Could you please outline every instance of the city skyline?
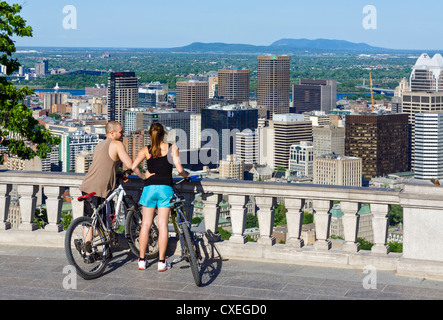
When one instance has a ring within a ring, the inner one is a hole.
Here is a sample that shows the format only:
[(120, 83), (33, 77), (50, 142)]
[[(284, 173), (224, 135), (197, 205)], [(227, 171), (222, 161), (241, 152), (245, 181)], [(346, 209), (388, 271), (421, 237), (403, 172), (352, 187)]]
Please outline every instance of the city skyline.
[(21, 14), (34, 31), (33, 38), (15, 38), (17, 46), (70, 47), (116, 47), (139, 48), (167, 48), (184, 46), (196, 42), (216, 42), (267, 45), (282, 38), (335, 39), (394, 49), (425, 50), (438, 50), (442, 49), (435, 40), (443, 31), (443, 24), (439, 23), (439, 13), (443, 7), (443, 3), (427, 0), (418, 2), (409, 0), (398, 3), (375, 0), (369, 3), (363, 0), (351, 1), (340, 0), (332, 2), (324, 0), (309, 2), (278, 0), (273, 2), (271, 6), (263, 0), (242, 2), (230, 0), (225, 1), (222, 7), (214, 3), (197, 0), (190, 2), (171, 1), (167, 2), (141, 2), (129, 1), (122, 3), (112, 0), (106, 2), (75, 0), (68, 3), (57, 3), (47, 0), (23, 0), (16, 2), (23, 6)]

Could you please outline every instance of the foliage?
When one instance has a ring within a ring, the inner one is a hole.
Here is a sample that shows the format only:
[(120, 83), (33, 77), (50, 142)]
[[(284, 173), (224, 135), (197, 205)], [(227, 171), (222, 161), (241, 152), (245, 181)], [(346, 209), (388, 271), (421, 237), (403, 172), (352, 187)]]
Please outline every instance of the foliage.
[[(55, 137), (47, 130), (42, 130), (38, 125), (38, 121), (32, 117), (32, 110), (23, 105), (21, 101), (27, 96), (32, 94), (33, 90), (25, 87), (18, 90), (12, 82), (8, 81), (6, 77), (0, 77), (0, 120), (1, 136), (6, 137), (12, 134), (13, 138), (3, 140), (2, 145), (8, 147), (8, 155), (16, 155), (20, 158), (25, 159), (33, 159), (36, 155), (44, 159), (51, 150), (51, 145), (56, 145), (60, 143), (60, 139)], [(32, 37), (32, 28), (26, 25), (26, 21), (18, 15), (22, 8), (18, 4), (9, 5), (4, 1), (0, 3), (0, 50), (0, 64), (6, 66), (8, 76), (19, 69), (20, 64), (17, 59), (11, 57), (16, 50), (14, 41), (10, 38), (14, 36), (25, 37)], [(33, 142), (37, 146), (34, 150), (28, 142)]]
[(390, 210), (388, 214), (389, 221), (389, 225), (396, 225), (401, 222), (402, 224), (403, 222), (403, 208), (399, 205), (392, 204)]
[(258, 227), (258, 217), (255, 215), (251, 214), (247, 214), (246, 217), (245, 228), (254, 228)]
[(370, 242), (363, 238), (359, 237), (358, 237), (356, 242), (360, 244), (360, 249), (363, 250), (371, 250), (373, 243)]
[(191, 222), (191, 224), (196, 225), (200, 224), (202, 220), (202, 218), (198, 217), (194, 217)]
[(285, 225), (287, 224), (286, 217), (287, 210), (283, 204), (279, 204), (281, 205), (276, 206), (275, 211), (274, 222), (273, 226)]
[(231, 234), (230, 232), (225, 230), (220, 227), (218, 227), (218, 230), (217, 230), (220, 235), (222, 240), (229, 240), (230, 236), (231, 238)]
[(314, 215), (307, 212), (305, 212), (303, 218), (303, 223), (301, 224), (310, 224), (314, 222)]
[(35, 211), (35, 215), (33, 223), (36, 223), (39, 229), (44, 229), (44, 228), (48, 223), (47, 212), (48, 211), (44, 208), (40, 209), (36, 209)]
[(67, 230), (71, 222), (72, 218), (72, 214), (70, 213), (63, 213), (63, 211), (61, 215), (61, 219), (60, 223), (63, 227), (63, 230)]
[(403, 243), (395, 242), (390, 242), (388, 243), (390, 247), (390, 252), (403, 252)]

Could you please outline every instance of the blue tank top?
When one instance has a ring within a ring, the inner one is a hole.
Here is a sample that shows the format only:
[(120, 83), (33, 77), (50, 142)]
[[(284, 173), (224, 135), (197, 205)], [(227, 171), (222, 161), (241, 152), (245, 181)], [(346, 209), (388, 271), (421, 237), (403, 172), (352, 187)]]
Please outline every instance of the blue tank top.
[[(167, 155), (157, 158), (150, 157), (147, 161), (147, 166), (150, 173), (156, 173), (148, 179), (144, 180), (144, 186), (155, 185), (166, 185), (173, 186), (172, 174), (173, 164), (172, 153), (171, 155), (172, 148), (171, 150), (172, 145), (170, 143)], [(149, 144), (148, 149), (149, 150), (151, 146)]]

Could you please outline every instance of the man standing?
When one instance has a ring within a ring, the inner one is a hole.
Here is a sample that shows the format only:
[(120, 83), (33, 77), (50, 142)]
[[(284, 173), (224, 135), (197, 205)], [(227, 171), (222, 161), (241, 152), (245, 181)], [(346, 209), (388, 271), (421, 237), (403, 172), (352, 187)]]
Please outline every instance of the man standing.
[[(115, 121), (110, 121), (106, 126), (106, 137), (107, 139), (98, 143), (95, 149), (91, 166), (80, 187), (80, 191), (85, 195), (95, 192), (95, 196), (91, 198), (92, 202), (97, 206), (104, 202), (107, 196), (114, 190), (116, 182), (116, 174), (121, 162), (127, 168), (132, 168), (132, 161), (127, 153), (121, 140), (124, 133), (121, 124)], [(92, 216), (93, 209), (87, 200), (84, 204), (84, 216)], [(134, 172), (141, 178), (146, 179), (137, 167)]]

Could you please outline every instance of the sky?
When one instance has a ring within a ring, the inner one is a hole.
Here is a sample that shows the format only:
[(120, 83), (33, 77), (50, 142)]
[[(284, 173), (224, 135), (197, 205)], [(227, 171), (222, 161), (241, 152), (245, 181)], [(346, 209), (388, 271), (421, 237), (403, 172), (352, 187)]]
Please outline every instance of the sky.
[(443, 11), (443, 1), (439, 0), (288, 0), (225, 0), (221, 1), (201, 0), (61, 0), (8, 0), (8, 4), (17, 3), (23, 6), (21, 15), (33, 29), (33, 38), (14, 38), (17, 46), (96, 47), (159, 48), (168, 48), (184, 46), (196, 42), (212, 42), (239, 43), (257, 45), (268, 45), (282, 38), (332, 39), (362, 42), (375, 46), (395, 49), (438, 50), (442, 49), (443, 21), (440, 16)]

